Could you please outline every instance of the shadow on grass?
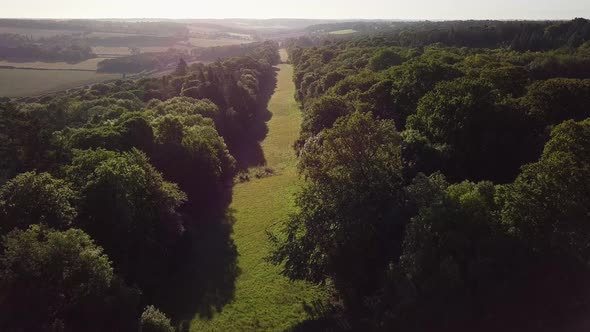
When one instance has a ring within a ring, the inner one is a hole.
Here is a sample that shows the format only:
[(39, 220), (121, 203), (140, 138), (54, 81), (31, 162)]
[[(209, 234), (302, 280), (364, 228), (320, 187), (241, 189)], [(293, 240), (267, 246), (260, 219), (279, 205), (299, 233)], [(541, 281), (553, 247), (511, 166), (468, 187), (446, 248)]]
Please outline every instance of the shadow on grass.
[(339, 309), (333, 305), (324, 302), (320, 300), (317, 300), (310, 303), (303, 303), (303, 308), (309, 318), (285, 330), (285, 332), (321, 332), (328, 331), (332, 332), (351, 331), (351, 327), (346, 319), (343, 318)]
[(165, 285), (158, 290), (156, 302), (177, 324), (187, 330), (190, 325), (190, 321), (197, 316), (209, 319), (217, 312), (221, 312), (224, 306), (233, 300), (235, 291), (235, 281), (241, 271), (237, 265), (237, 249), (231, 237), (234, 219), (231, 213), (226, 213), (221, 220), (213, 220), (192, 225), (186, 232), (173, 260), (170, 265), (172, 269)]
[[(148, 299), (169, 316), (181, 331), (189, 331), (191, 320), (195, 318), (210, 319), (235, 297), (235, 282), (241, 271), (237, 264), (238, 252), (231, 236), (235, 219), (232, 211), (228, 209), (231, 202), (232, 187), (221, 189), (216, 193), (204, 193), (201, 189), (215, 186), (206, 178), (199, 178), (200, 171), (178, 162), (180, 158), (168, 158), (159, 158), (156, 163), (166, 176), (167, 180), (180, 184), (182, 190), (188, 194), (189, 201), (181, 210), (193, 220), (188, 226), (181, 242), (176, 248), (168, 265), (165, 281), (153, 294), (146, 294)], [(260, 142), (268, 135), (267, 121), (271, 120), (272, 114), (268, 109), (268, 104), (277, 86), (277, 69), (275, 68), (262, 82), (258, 103), (259, 107), (254, 118), (244, 126), (233, 146), (229, 146), (231, 152), (237, 160), (239, 168), (243, 169), (266, 164)]]
[[(235, 281), (240, 272), (237, 263), (237, 249), (231, 237), (233, 231), (234, 217), (228, 209), (231, 202), (232, 188), (221, 188), (217, 191), (203, 191), (204, 188), (214, 188), (218, 186), (209, 178), (202, 175), (208, 173), (190, 162), (181, 162), (186, 159), (181, 151), (176, 151), (173, 146), (161, 149), (167, 153), (162, 156), (153, 156), (153, 162), (165, 176), (166, 180), (179, 184), (182, 190), (187, 193), (189, 200), (180, 210), (191, 220), (181, 241), (172, 254), (160, 286), (156, 289), (145, 294), (146, 304), (154, 304), (171, 317), (176, 324), (188, 329), (191, 320), (197, 316), (207, 319), (212, 318), (215, 312), (220, 312), (226, 304), (234, 299)], [(260, 142), (266, 137), (268, 130), (266, 123), (272, 115), (266, 108), (276, 86), (276, 69), (264, 79), (259, 99), (259, 106), (256, 116), (240, 131), (239, 138), (230, 149), (241, 169), (257, 165), (264, 165), (265, 161)]]

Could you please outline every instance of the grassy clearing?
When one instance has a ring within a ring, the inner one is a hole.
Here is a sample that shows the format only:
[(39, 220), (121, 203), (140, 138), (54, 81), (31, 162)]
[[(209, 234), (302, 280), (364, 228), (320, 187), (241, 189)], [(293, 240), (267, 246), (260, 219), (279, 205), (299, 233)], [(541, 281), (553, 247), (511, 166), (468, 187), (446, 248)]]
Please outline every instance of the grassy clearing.
[(6, 69), (0, 68), (0, 96), (7, 97), (18, 97), (36, 95), (58, 91), (112, 79), (119, 78), (121, 75), (113, 74), (96, 74), (95, 72), (87, 71), (57, 70), (40, 70), (18, 69)]
[(104, 58), (93, 58), (78, 63), (72, 64), (64, 62), (42, 62), (38, 61), (34, 62), (16, 62), (12, 61), (0, 60), (0, 66), (8, 66), (16, 68), (25, 68), (44, 69), (67, 70), (81, 70), (96, 71), (98, 62), (104, 60)]
[(269, 103), (272, 119), (268, 122), (269, 133), (262, 145), (268, 167), (273, 169), (274, 175), (237, 184), (234, 189), (232, 208), (236, 219), (233, 237), (239, 253), (239, 265), (241, 273), (236, 281), (235, 299), (210, 320), (196, 316), (192, 322), (190, 331), (283, 331), (307, 318), (301, 304), (326, 297), (326, 290), (314, 285), (302, 282), (291, 282), (279, 274), (280, 269), (264, 261), (270, 249), (266, 231), (275, 230), (278, 222), (294, 211), (294, 195), (301, 183), (296, 170), (296, 158), (291, 146), (299, 134), (301, 115), (294, 98), (293, 69), (291, 65), (281, 64), (279, 68), (277, 88)]
[(356, 33), (358, 31), (351, 29), (343, 29), (345, 30), (341, 30), (333, 31), (329, 32), (329, 34), (337, 35), (341, 35), (348, 34)]

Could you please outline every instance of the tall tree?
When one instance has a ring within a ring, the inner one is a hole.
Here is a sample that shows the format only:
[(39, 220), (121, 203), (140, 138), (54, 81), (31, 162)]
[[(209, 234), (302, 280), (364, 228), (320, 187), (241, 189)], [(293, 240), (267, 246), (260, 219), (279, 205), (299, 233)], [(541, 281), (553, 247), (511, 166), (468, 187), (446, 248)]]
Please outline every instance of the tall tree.
[(374, 119), (371, 113), (356, 112), (337, 120), (332, 129), (327, 129), (307, 142), (302, 151), (300, 164), (301, 172), (309, 180), (297, 199), (300, 211), (287, 220), (284, 234), (273, 238), (276, 246), (272, 259), (275, 263), (284, 263), (283, 273), (291, 278), (317, 281), (334, 280), (336, 287), (348, 305), (358, 307), (362, 302), (363, 296), (370, 294), (378, 287), (388, 261), (400, 246), (402, 221), (399, 217), (399, 208), (403, 201), (400, 147), (401, 139), (392, 121)]

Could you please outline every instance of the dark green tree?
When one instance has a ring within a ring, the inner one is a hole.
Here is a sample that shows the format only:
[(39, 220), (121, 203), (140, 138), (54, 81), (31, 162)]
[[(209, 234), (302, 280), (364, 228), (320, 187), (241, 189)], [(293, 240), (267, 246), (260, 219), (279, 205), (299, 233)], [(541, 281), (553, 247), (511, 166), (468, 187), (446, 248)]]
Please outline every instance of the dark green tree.
[(332, 129), (327, 129), (307, 142), (302, 151), (300, 164), (301, 172), (309, 180), (297, 200), (300, 211), (287, 220), (284, 234), (272, 238), (276, 245), (272, 258), (275, 263), (284, 263), (283, 273), (293, 279), (304, 279), (319, 282), (331, 278), (347, 305), (358, 308), (366, 295), (370, 294), (377, 288), (388, 261), (399, 247), (402, 221), (398, 214), (403, 198), (402, 188), (400, 138), (392, 122), (388, 120), (375, 120), (371, 113), (356, 112), (337, 120)]
[(182, 219), (177, 210), (186, 199), (186, 195), (174, 184), (164, 181), (161, 174), (151, 166), (145, 154), (134, 149), (130, 152), (118, 153), (99, 150), (76, 151), (73, 162), (65, 168), (66, 176), (79, 188), (81, 195), (80, 226), (89, 233), (113, 260), (115, 268), (128, 280), (135, 282), (147, 289), (162, 278), (164, 262), (168, 259), (173, 245), (180, 237), (184, 229)]
[(163, 313), (153, 306), (151, 305), (146, 307), (140, 318), (139, 332), (174, 332), (175, 330), (172, 326), (169, 318)]
[(377, 71), (381, 71), (400, 64), (402, 63), (402, 59), (400, 55), (391, 49), (381, 49), (374, 54), (369, 60), (369, 66), (372, 70)]
[(184, 76), (187, 74), (188, 70), (188, 66), (186, 62), (182, 57), (179, 61), (174, 72), (174, 75), (179, 76)]
[(42, 226), (34, 225), (26, 230), (15, 230), (3, 238), (0, 259), (0, 309), (3, 313), (0, 319), (0, 329), (8, 331), (25, 330), (49, 331), (57, 328), (66, 331), (86, 330), (91, 331), (100, 331), (104, 320), (110, 318), (97, 315), (78, 316), (93, 306), (98, 313), (102, 302), (113, 282), (113, 270), (108, 258), (86, 233), (77, 229), (71, 229), (62, 232), (50, 230)]
[(527, 243), (532, 248), (547, 253), (567, 254), (587, 263), (590, 258), (590, 243), (588, 239), (590, 232), (590, 121), (575, 122), (570, 120), (556, 127), (551, 134), (551, 140), (546, 144), (543, 154), (538, 162), (526, 165), (514, 183), (506, 187), (500, 197), (503, 202), (502, 217), (504, 222), (511, 227), (512, 232)]
[(60, 179), (56, 179), (47, 173), (28, 172), (19, 175), (0, 187), (0, 233), (5, 234), (15, 228), (26, 229), (33, 224), (42, 224), (57, 229), (66, 229), (72, 226), (77, 214), (76, 208), (78, 195), (71, 187), (69, 183)]

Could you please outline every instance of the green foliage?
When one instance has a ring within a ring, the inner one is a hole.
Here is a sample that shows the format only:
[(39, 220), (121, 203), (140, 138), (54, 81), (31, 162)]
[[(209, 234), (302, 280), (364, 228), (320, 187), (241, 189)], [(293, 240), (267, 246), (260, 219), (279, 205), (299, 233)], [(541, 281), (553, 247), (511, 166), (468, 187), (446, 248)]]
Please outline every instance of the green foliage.
[(557, 78), (544, 81), (539, 81), (534, 83), (528, 88), (528, 92), (521, 100), (522, 105), (535, 121), (544, 126), (555, 125), (570, 119), (578, 121), (583, 120), (590, 116), (590, 80), (582, 80)]
[(172, 327), (170, 319), (167, 316), (152, 305), (146, 307), (140, 318), (139, 331), (142, 332), (173, 332), (176, 330)]
[(391, 93), (393, 99), (394, 109), (404, 124), (407, 117), (415, 112), (417, 104), (421, 97), (433, 88), (438, 82), (451, 80), (462, 75), (459, 71), (448, 64), (437, 61), (411, 61), (387, 71), (387, 75), (393, 79), (395, 83)]
[(342, 97), (327, 95), (321, 97), (309, 104), (306, 108), (302, 125), (302, 131), (311, 135), (315, 135), (324, 129), (331, 128), (335, 121), (339, 118), (351, 112), (350, 106), (345, 101)]
[(50, 230), (34, 224), (28, 230), (14, 230), (3, 238), (0, 260), (0, 287), (3, 295), (0, 299), (0, 307), (3, 313), (0, 324), (3, 330), (26, 329), (47, 330), (56, 323), (65, 327), (67, 331), (73, 331), (84, 326), (92, 326), (92, 321), (97, 326), (102, 326), (101, 321), (107, 317), (91, 315), (77, 316), (93, 306), (97, 310), (102, 298), (110, 287), (113, 279), (113, 270), (108, 258), (86, 233), (77, 229), (71, 229), (62, 232)]
[(511, 231), (528, 243), (533, 248), (546, 251), (550, 250), (570, 254), (587, 263), (590, 256), (588, 238), (590, 222), (590, 191), (589, 175), (590, 173), (590, 120), (579, 122), (567, 121), (552, 130), (552, 138), (547, 144), (540, 160), (523, 168), (522, 172), (513, 184), (506, 187), (500, 199), (505, 203), (501, 214), (504, 222), (511, 227)]
[(65, 168), (66, 177), (76, 184), (81, 194), (80, 224), (106, 251), (120, 273), (143, 286), (158, 279), (159, 269), (169, 254), (171, 244), (178, 240), (184, 229), (181, 218), (177, 210), (186, 199), (186, 195), (174, 184), (164, 181), (161, 174), (150, 165), (146, 156), (137, 150), (123, 153), (116, 153), (103, 150), (77, 151), (71, 164)]
[[(233, 295), (233, 279), (237, 273), (235, 265), (235, 246), (230, 238), (231, 224), (225, 222), (237, 162), (231, 153), (241, 156), (242, 141), (256, 148), (264, 135), (266, 116), (263, 111), (274, 83), (274, 63), (278, 62), (277, 43), (263, 42), (241, 47), (237, 51), (238, 57), (221, 60), (210, 64), (180, 65), (176, 76), (122, 80), (64, 91), (57, 94), (18, 100), (0, 99), (0, 233), (4, 234), (38, 224), (41, 233), (75, 232), (72, 227), (83, 229), (86, 238), (99, 244), (112, 262), (111, 275), (108, 287), (91, 295), (92, 299), (70, 300), (64, 297), (91, 283), (69, 273), (81, 265), (73, 258), (77, 250), (51, 242), (53, 252), (41, 263), (23, 256), (21, 264), (27, 268), (54, 268), (46, 281), (44, 271), (29, 271), (35, 278), (13, 287), (4, 283), (0, 285), (0, 301), (2, 311), (8, 314), (0, 319), (0, 330), (7, 330), (128, 331), (137, 329), (139, 303), (154, 303), (170, 312), (176, 321), (182, 315), (225, 304)], [(104, 61), (98, 70), (128, 72), (149, 69), (166, 61), (166, 56), (178, 58), (176, 53), (144, 55)], [(37, 242), (26, 241), (28, 253), (41, 255), (45, 249), (43, 234)], [(44, 287), (55, 293), (46, 299), (32, 290)], [(162, 293), (183, 294), (171, 304)], [(23, 319), (28, 304), (34, 312), (29, 322)], [(60, 268), (66, 283), (57, 285)], [(211, 265), (204, 253), (220, 260)], [(23, 302), (19, 302), (18, 292), (22, 293)], [(14, 308), (7, 308), (11, 303), (19, 304)]]
[(76, 206), (78, 194), (71, 189), (70, 184), (63, 180), (54, 178), (48, 173), (27, 172), (19, 175), (9, 181), (0, 188), (0, 233), (5, 234), (15, 228), (25, 229), (34, 224), (42, 224), (57, 229), (66, 229), (72, 226), (77, 215)]
[(523, 67), (511, 65), (495, 66), (495, 64), (490, 64), (482, 69), (480, 75), (481, 79), (491, 82), (493, 87), (505, 94), (516, 96), (521, 96), (524, 92), (529, 80), (527, 71)]
[[(485, 292), (488, 285), (501, 273), (502, 256), (510, 253), (502, 234), (502, 228), (496, 217), (497, 206), (494, 199), (495, 191), (493, 184), (486, 182), (477, 183), (463, 182), (458, 184), (440, 188), (441, 192), (429, 193), (430, 197), (427, 204), (421, 207), (417, 216), (413, 218), (407, 228), (404, 240), (404, 249), (400, 261), (401, 267), (410, 280), (415, 284), (420, 295), (427, 297), (434, 294), (446, 296), (461, 296), (464, 289), (469, 288), (474, 292)], [(429, 178), (429, 182), (437, 179)], [(412, 186), (423, 184), (416, 183)]]
[(394, 51), (390, 49), (384, 49), (377, 52), (374, 56), (369, 59), (369, 66), (372, 70), (377, 71), (381, 71), (400, 64), (402, 63), (402, 58)]
[[(428, 22), (370, 26), (366, 33), (352, 38), (329, 41), (304, 37), (290, 42), (290, 58), (295, 67), (296, 98), (304, 108), (301, 137), (295, 146), (300, 156), (300, 171), (308, 180), (298, 196), (297, 211), (285, 220), (283, 233), (270, 235), (275, 247), (271, 258), (289, 278), (333, 283), (341, 309), (320, 320), (348, 318), (352, 330), (475, 330), (515, 328), (532, 329), (540, 319), (572, 322), (570, 303), (581, 303), (578, 294), (588, 290), (589, 227), (590, 186), (588, 182), (589, 148), (587, 84), (589, 57), (587, 44), (588, 20), (578, 19), (567, 22)], [(530, 294), (545, 294), (541, 304)], [(490, 327), (490, 316), (497, 325)], [(389, 124), (376, 127), (373, 122)]]
[(178, 63), (174, 72), (174, 75), (181, 76), (183, 76), (187, 74), (188, 66), (185, 60), (181, 58)]
[(181, 121), (181, 117), (176, 117), (172, 115), (167, 115), (156, 120), (154, 124), (155, 128), (156, 136), (156, 142), (160, 144), (174, 144), (178, 145), (182, 142), (184, 134), (184, 127)]
[(526, 148), (521, 148), (518, 142), (524, 142), (527, 132), (523, 132), (522, 128), (527, 128), (526, 119), (515, 110), (500, 104), (498, 93), (488, 81), (461, 78), (456, 80), (440, 83), (420, 100), (416, 113), (408, 118), (408, 128), (418, 131), (434, 144), (445, 145), (450, 152), (449, 159), (443, 169), (451, 179), (474, 179), (478, 180), (489, 179), (500, 182), (510, 181), (522, 163)]
[(349, 304), (357, 306), (362, 295), (370, 292), (377, 286), (374, 272), (384, 269), (393, 246), (382, 247), (384, 237), (394, 237), (399, 230), (399, 221), (395, 218), (402, 200), (402, 185), (400, 148), (401, 140), (391, 121), (374, 119), (372, 114), (355, 112), (348, 116), (340, 118), (331, 129), (327, 129), (307, 142), (301, 153), (300, 170), (309, 179), (298, 199), (300, 211), (292, 216), (287, 223), (283, 236), (274, 238), (276, 248), (271, 259), (277, 263), (285, 262), (283, 274), (295, 279), (305, 279), (318, 282), (333, 279), (336, 287)]

